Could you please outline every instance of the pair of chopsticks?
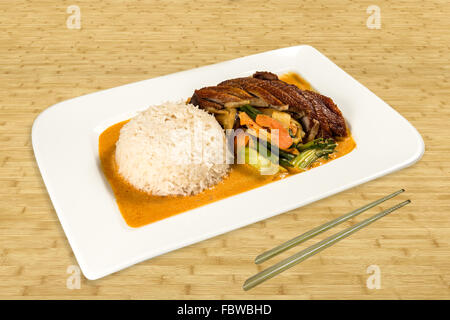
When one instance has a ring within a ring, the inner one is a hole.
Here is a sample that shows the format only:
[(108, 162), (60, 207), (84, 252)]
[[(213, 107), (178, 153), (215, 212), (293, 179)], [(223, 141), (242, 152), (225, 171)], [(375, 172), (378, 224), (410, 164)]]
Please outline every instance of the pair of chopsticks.
[[(270, 267), (247, 279), (243, 286), (243, 290), (248, 290), (275, 276), (299, 263), (320, 252), (377, 220), (402, 207), (410, 203), (410, 200), (406, 200), (365, 220), (343, 230), (293, 255)], [(391, 194), (335, 219), (302, 234), (280, 245), (257, 256), (255, 260), (255, 264), (259, 264), (327, 230), (342, 223), (381, 203), (390, 199), (405, 191), (403, 188)]]

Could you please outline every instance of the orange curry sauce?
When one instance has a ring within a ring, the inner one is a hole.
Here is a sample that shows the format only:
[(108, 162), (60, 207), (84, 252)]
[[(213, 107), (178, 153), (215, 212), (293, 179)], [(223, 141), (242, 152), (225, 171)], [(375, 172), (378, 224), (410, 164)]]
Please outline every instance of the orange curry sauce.
[[(139, 227), (177, 214), (262, 186), (276, 180), (280, 179), (280, 175), (260, 175), (258, 171), (247, 165), (232, 165), (230, 172), (224, 180), (212, 188), (193, 196), (154, 196), (137, 190), (123, 179), (118, 173), (115, 161), (115, 148), (122, 126), (128, 121), (123, 121), (106, 129), (99, 137), (99, 155), (103, 171), (112, 188), (121, 213), (127, 224), (131, 227)], [(350, 134), (347, 138), (338, 138), (336, 150), (328, 159), (321, 159), (313, 163), (312, 167), (316, 167), (351, 152), (357, 146)], [(288, 73), (279, 78), (284, 81), (295, 84), (303, 89), (312, 89), (307, 82), (294, 73)], [(286, 176), (296, 174), (292, 173)]]

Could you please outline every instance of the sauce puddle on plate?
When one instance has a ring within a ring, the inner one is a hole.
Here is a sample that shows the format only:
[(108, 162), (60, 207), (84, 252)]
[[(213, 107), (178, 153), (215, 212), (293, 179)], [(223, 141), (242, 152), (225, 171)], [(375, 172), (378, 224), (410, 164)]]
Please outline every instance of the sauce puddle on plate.
[[(190, 196), (153, 196), (138, 190), (124, 180), (119, 174), (116, 167), (115, 158), (116, 143), (119, 137), (121, 128), (128, 121), (124, 121), (108, 127), (99, 137), (99, 155), (103, 171), (111, 187), (123, 218), (130, 227), (140, 227), (189, 210), (250, 190), (281, 179), (279, 175), (261, 175), (250, 166), (235, 164), (231, 166), (230, 173), (219, 184), (196, 195)], [(352, 151), (356, 145), (350, 133), (348, 137), (336, 139), (337, 145), (335, 152), (329, 156), (329, 159), (321, 159), (312, 164), (312, 168), (316, 167), (342, 156)], [(298, 85), (301, 89), (311, 89), (308, 83), (295, 74), (290, 73), (280, 77), (284, 81)], [(288, 174), (285, 178), (294, 174)]]

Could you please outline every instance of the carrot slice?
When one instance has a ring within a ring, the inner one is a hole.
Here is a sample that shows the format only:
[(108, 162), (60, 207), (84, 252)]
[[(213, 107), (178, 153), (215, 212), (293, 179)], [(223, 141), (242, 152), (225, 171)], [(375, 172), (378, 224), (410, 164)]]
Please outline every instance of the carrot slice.
[(245, 134), (245, 133), (241, 131), (237, 131), (237, 133), (235, 137), (235, 150), (239, 150), (242, 148), (246, 147), (249, 143), (249, 136)]
[(255, 128), (260, 128), (250, 117), (247, 113), (243, 112), (239, 112), (239, 116), (240, 122), (241, 125), (245, 125), (252, 128), (257, 129)]
[(268, 128), (278, 130), (279, 142), (278, 146), (282, 149), (286, 149), (290, 147), (292, 145), (293, 141), (289, 134), (289, 133), (283, 125), (283, 124), (267, 115), (262, 114), (258, 114), (256, 117), (255, 121), (259, 126)]

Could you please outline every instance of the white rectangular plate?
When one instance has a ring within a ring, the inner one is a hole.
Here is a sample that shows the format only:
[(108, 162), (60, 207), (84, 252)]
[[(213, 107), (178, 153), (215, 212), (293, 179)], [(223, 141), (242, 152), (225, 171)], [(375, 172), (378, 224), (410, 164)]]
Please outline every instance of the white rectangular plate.
[[(32, 131), (32, 141), (36, 159), (54, 207), (84, 275), (89, 279), (97, 279), (147, 259), (273, 216), (304, 205), (408, 166), (419, 160), (424, 152), (424, 144), (422, 138), (413, 126), (388, 105), (311, 46), (296, 46), (258, 54), (98, 92), (59, 103), (45, 110), (35, 120)], [(280, 74), (289, 71), (297, 72), (323, 94), (331, 97), (339, 107), (348, 122), (357, 145), (356, 149), (349, 154), (317, 168), (223, 200), (135, 229), (128, 227), (121, 216), (113, 194), (101, 170), (98, 153), (98, 136), (110, 125), (129, 118), (150, 105), (170, 100), (174, 101), (190, 97), (195, 89), (262, 70)]]

